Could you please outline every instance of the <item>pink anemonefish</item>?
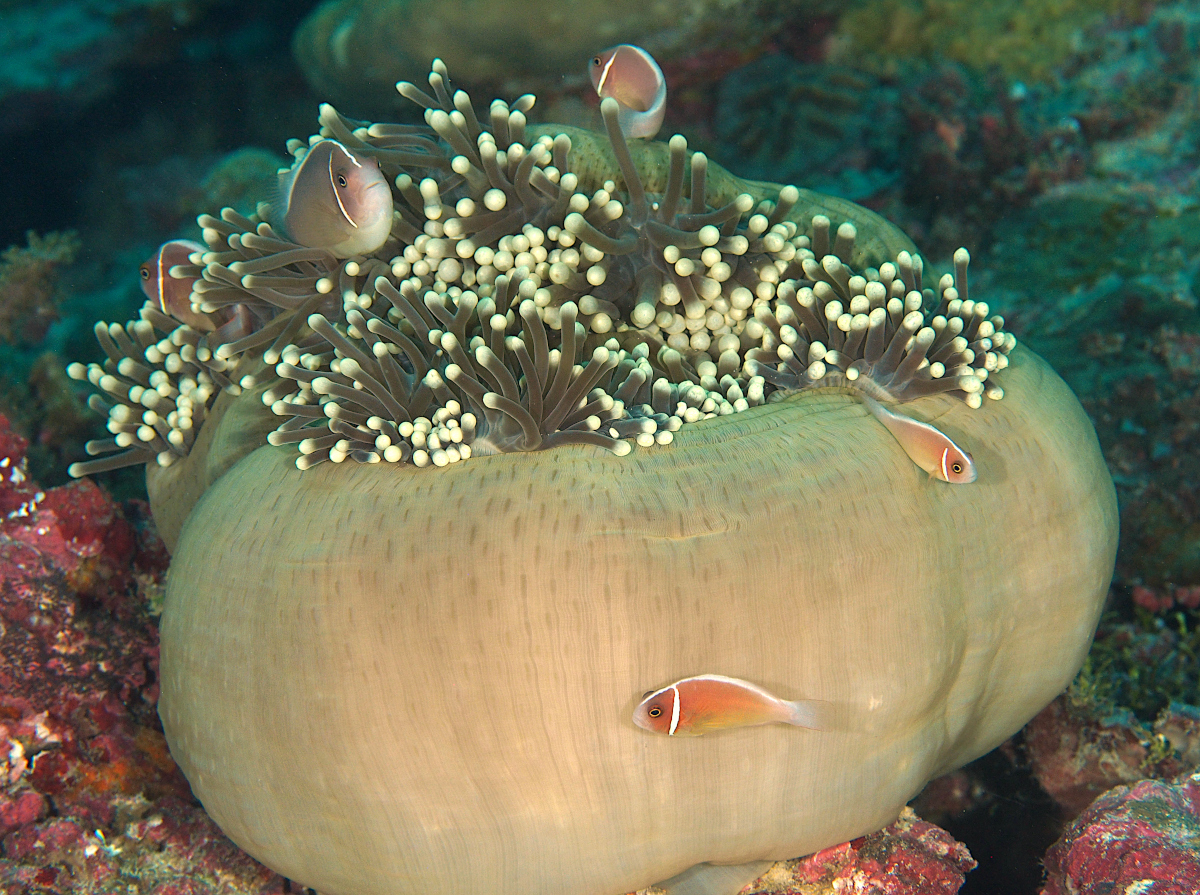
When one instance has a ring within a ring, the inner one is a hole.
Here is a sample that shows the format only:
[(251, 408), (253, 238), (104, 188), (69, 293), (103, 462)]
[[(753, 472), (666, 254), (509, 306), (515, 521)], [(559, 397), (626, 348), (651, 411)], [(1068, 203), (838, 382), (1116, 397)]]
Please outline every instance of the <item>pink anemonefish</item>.
[(173, 267), (191, 264), (190, 254), (207, 252), (205, 246), (190, 240), (178, 239), (166, 242), (148, 259), (139, 268), (142, 288), (148, 299), (156, 304), (163, 313), (202, 332), (212, 332), (217, 326), (205, 313), (193, 309), (190, 296), (197, 277), (174, 277), (169, 273)]
[(913, 462), (932, 477), (953, 484), (969, 484), (977, 479), (977, 469), (970, 455), (953, 442), (950, 438), (933, 426), (889, 410), (866, 394), (860, 393), (867, 408), (890, 432)]
[(683, 679), (658, 690), (647, 693), (634, 711), (633, 720), (636, 725), (648, 731), (675, 736), (698, 736), (711, 731), (734, 727), (756, 726), (771, 723), (784, 723), (811, 729), (821, 729), (822, 702), (809, 700), (787, 701), (774, 696), (762, 688), (743, 680), (712, 674), (706, 674)]
[(343, 258), (370, 253), (380, 248), (389, 236), (393, 220), (393, 200), (390, 187), (373, 158), (355, 153), (336, 140), (324, 139), (312, 145), (292, 168), (279, 172), (279, 221), (290, 238), (300, 245), (327, 250), (336, 257)]
[(224, 307), (213, 313), (207, 313), (193, 307), (191, 297), (194, 285), (199, 278), (192, 276), (177, 277), (171, 275), (172, 268), (191, 264), (191, 254), (208, 251), (203, 245), (190, 240), (180, 239), (166, 242), (139, 267), (142, 288), (148, 299), (163, 312), (175, 320), (203, 333), (210, 333), (209, 344), (214, 345), (235, 341), (248, 335), (257, 327), (247, 305), (241, 303)]
[(625, 138), (651, 138), (656, 135), (662, 124), (666, 105), (666, 83), (662, 70), (648, 52), (636, 46), (623, 44), (608, 49), (593, 57), (589, 65), (589, 72), (594, 88), (601, 98), (613, 97), (619, 104), (618, 121)]

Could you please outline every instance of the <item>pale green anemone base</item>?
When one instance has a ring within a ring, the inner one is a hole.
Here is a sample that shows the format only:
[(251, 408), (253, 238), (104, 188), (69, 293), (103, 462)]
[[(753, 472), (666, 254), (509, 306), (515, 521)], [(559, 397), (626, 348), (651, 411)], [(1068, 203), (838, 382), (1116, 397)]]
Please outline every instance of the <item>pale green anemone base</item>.
[[(904, 406), (972, 451), (980, 476), (972, 486), (952, 486), (927, 478), (850, 392), (820, 390), (683, 427), (669, 449), (613, 453), (586, 445), (483, 457), (435, 471), (388, 464), (324, 464), (300, 473), (288, 448), (260, 447), (227, 471), (195, 504), (175, 547), (161, 630), (161, 715), (173, 755), (211, 816), (232, 839), (265, 864), (326, 895), (529, 895), (618, 895), (673, 876), (700, 862), (734, 863), (794, 857), (883, 827), (932, 778), (997, 746), (1067, 685), (1087, 650), (1111, 574), (1117, 534), (1117, 502), (1090, 423), (1064, 383), (1038, 357), (1018, 347), (1004, 376), (1006, 398), (973, 410), (949, 396), (920, 398)], [(835, 721), (822, 732), (777, 725), (728, 730), (689, 740), (655, 735), (634, 727), (630, 715), (643, 692), (700, 672), (750, 679), (781, 697), (827, 700)]]

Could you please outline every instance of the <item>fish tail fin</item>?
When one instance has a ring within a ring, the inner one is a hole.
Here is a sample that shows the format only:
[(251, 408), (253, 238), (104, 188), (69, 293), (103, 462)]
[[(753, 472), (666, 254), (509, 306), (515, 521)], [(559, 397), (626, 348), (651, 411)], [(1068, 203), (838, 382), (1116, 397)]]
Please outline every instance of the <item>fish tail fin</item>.
[(830, 704), (820, 700), (796, 700), (786, 703), (790, 713), (786, 723), (807, 729), (820, 730), (827, 728), (829, 724)]

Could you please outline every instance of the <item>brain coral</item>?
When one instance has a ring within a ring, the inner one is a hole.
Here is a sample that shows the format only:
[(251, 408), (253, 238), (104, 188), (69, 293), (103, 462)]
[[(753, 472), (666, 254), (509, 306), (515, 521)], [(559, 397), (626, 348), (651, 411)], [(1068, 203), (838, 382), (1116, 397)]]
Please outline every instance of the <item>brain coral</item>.
[[(606, 102), (607, 137), (525, 122), (533, 98), (494, 103), (483, 121), (435, 62), (430, 95), (404, 83), (400, 93), (426, 107), (427, 128), (354, 122), (323, 106), (320, 135), (374, 158), (396, 189), (392, 238), (373, 255), (343, 260), (291, 242), (265, 222), (230, 212), (200, 218), (207, 247), (174, 273), (195, 278), (193, 310), (218, 315), (237, 305), (257, 329), (224, 345), (148, 306), (131, 324), (96, 327), (109, 360), (70, 372), (95, 384), (112, 433), (76, 474), (147, 460), (152, 505), (173, 557), (161, 629), (161, 715), (172, 752), (211, 816), (244, 849), (287, 876), (330, 895), (408, 892), (617, 894), (675, 878), (676, 892), (734, 892), (772, 860), (797, 856), (885, 826), (931, 778), (995, 747), (1068, 684), (1086, 652), (1113, 565), (1116, 501), (1089, 422), (1065, 385), (968, 292), (966, 251), (933, 287), (906, 237), (865, 209), (790, 187), (738, 181), (676, 139), (628, 147)], [(643, 692), (703, 672), (745, 678), (784, 698), (823, 700), (828, 718), (820, 731), (776, 725), (731, 729), (684, 741), (639, 730), (630, 717)], [(924, 475), (856, 396), (861, 391), (901, 407), (973, 452), (979, 479), (957, 487)]]

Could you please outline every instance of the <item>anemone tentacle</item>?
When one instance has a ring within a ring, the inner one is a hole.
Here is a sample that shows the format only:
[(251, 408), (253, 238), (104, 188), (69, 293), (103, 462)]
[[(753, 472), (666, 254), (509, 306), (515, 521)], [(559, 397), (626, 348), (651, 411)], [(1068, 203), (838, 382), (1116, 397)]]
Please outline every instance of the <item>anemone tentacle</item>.
[[(677, 134), (667, 142), (663, 175), (639, 173), (610, 98), (600, 104), (612, 157), (606, 178), (595, 177), (566, 133), (528, 134), (532, 95), (493, 103), (482, 116), (435, 59), (427, 92), (403, 81), (399, 94), (425, 109), (424, 127), (351, 120), (326, 103), (320, 107), (318, 134), (287, 144), (296, 159), (326, 138), (374, 159), (393, 186), (394, 218), (389, 240), (370, 256), (340, 260), (327, 251), (290, 242), (272, 227), (268, 208), (248, 217), (228, 209), (198, 218), (207, 250), (177, 271), (196, 278), (193, 309), (210, 315), (237, 306), (252, 325), (223, 344), (221, 330), (205, 343), (182, 331), (178, 339), (203, 346), (214, 388), (237, 386), (220, 378), (241, 357), (261, 357), (279, 377), (262, 398), (283, 420), (269, 441), (297, 445), (301, 469), (327, 459), (441, 465), (481, 454), (591, 444), (617, 452), (669, 443), (680, 425), (745, 409), (808, 387), (848, 386), (893, 403), (948, 391), (975, 408), (1004, 392), (993, 380), (1016, 342), (985, 303), (968, 298), (966, 249), (934, 289), (923, 287), (923, 259), (905, 250), (876, 268), (851, 269), (860, 233), (853, 223), (814, 213), (802, 229), (793, 218), (802, 193), (794, 186), (775, 187), (772, 194), (712, 190), (709, 161)], [(134, 427), (151, 440), (103, 462), (103, 468), (186, 454), (187, 439), (160, 446), (149, 429)], [(117, 409), (112, 450), (131, 444), (132, 411)], [(97, 472), (102, 460), (75, 469)]]
[(108, 357), (101, 363), (73, 363), (66, 368), (70, 378), (91, 383), (99, 391), (88, 399), (90, 408), (106, 416), (111, 438), (93, 440), (84, 445), (87, 453), (98, 458), (72, 464), (68, 474), (78, 477), (151, 461), (165, 467), (186, 456), (215, 397), (222, 389), (237, 393), (253, 384), (253, 378), (238, 372), (238, 359), (218, 358), (208, 344), (208, 334), (179, 323), (148, 302), (141, 308), (139, 319), (122, 324), (96, 323), (95, 336)]

